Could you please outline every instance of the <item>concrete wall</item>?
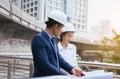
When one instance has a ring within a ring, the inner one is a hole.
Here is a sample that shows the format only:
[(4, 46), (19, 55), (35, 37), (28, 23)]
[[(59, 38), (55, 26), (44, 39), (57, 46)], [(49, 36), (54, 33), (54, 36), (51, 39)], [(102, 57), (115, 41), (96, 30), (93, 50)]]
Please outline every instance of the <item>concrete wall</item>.
[(35, 34), (36, 34), (38, 33), (28, 28), (24, 27), (19, 24), (15, 23), (11, 21), (7, 21), (7, 22), (0, 23), (0, 53), (12, 53), (10, 52), (15, 53), (27, 53), (31, 52), (31, 41)]

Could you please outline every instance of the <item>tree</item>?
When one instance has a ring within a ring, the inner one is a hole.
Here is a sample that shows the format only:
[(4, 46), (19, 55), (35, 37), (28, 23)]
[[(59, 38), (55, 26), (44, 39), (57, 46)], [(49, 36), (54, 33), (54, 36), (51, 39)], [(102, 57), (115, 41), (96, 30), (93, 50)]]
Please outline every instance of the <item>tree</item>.
[[(102, 54), (102, 55), (105, 63), (106, 62), (118, 64), (120, 63), (120, 34), (118, 34), (114, 31), (116, 30), (111, 31), (113, 32), (114, 36), (112, 39), (106, 37), (105, 36), (101, 42), (103, 45), (98, 49), (102, 49), (101, 50), (105, 52), (103, 53)], [(120, 70), (116, 70), (117, 73), (120, 74)]]

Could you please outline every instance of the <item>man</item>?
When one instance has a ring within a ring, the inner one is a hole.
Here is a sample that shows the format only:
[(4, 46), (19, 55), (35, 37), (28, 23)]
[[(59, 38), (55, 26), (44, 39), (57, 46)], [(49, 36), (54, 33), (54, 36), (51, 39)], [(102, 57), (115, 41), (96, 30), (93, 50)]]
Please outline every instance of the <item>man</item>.
[(82, 71), (76, 68), (74, 68), (70, 65), (59, 55), (59, 51), (57, 46), (57, 42), (54, 39), (55, 36), (56, 38), (59, 34), (60, 36), (61, 30), (66, 23), (67, 22), (67, 18), (65, 14), (61, 11), (57, 10), (53, 11), (52, 11), (48, 17), (48, 21), (46, 22), (46, 26), (47, 25), (45, 30), (38, 34), (33, 38), (32, 45), (32, 50), (34, 65), (34, 73), (33, 77), (49, 76), (52, 75), (67, 75), (64, 72), (60, 71), (60, 67), (67, 71), (68, 72), (74, 75), (79, 76), (82, 74), (83, 74)]

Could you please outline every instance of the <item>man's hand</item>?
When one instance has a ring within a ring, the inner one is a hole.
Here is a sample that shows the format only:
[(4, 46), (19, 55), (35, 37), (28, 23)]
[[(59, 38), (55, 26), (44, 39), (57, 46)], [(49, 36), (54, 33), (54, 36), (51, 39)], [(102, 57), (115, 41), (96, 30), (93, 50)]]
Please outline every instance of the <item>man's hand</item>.
[(73, 75), (78, 76), (85, 76), (84, 72), (79, 68), (78, 67), (74, 67), (72, 70)]

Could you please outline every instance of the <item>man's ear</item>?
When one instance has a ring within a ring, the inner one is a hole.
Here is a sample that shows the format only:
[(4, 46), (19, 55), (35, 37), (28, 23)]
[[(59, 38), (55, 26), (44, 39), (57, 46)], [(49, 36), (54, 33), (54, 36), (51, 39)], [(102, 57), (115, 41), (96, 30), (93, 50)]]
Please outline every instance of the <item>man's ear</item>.
[(57, 24), (54, 24), (51, 29), (54, 30), (55, 30), (55, 29), (57, 26)]
[(59, 25), (55, 24), (53, 26), (54, 30), (56, 27), (58, 30), (58, 26)]

